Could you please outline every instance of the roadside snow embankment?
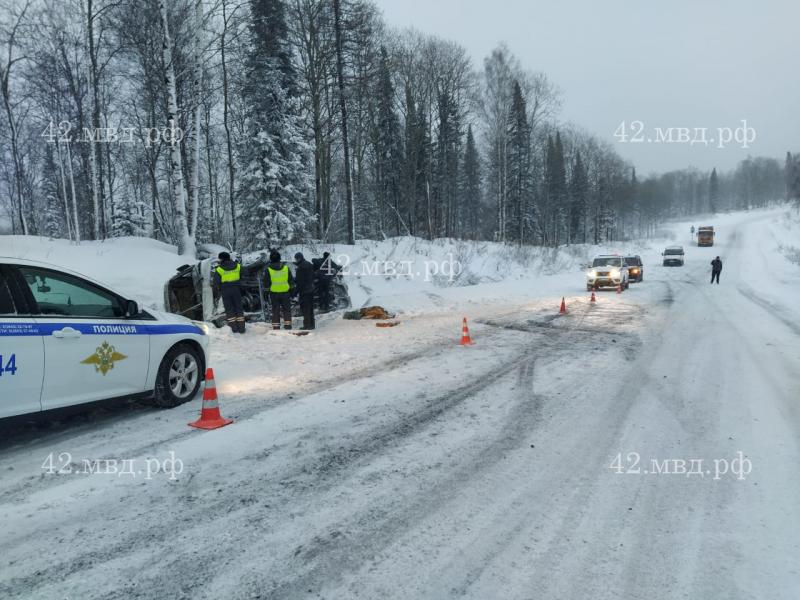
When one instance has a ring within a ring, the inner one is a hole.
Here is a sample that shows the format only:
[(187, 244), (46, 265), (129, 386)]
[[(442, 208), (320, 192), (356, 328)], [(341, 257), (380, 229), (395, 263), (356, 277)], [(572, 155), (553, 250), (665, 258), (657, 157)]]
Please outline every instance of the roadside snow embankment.
[[(764, 210), (700, 216), (663, 225), (654, 239), (610, 243), (601, 245), (581, 244), (551, 248), (512, 245), (490, 242), (439, 239), (431, 241), (407, 236), (378, 241), (362, 240), (355, 245), (331, 244), (292, 245), (281, 249), (284, 261), (290, 262), (299, 250), (308, 259), (321, 257), (323, 251), (328, 251), (340, 266), (354, 307), (377, 304), (404, 315), (432, 312), (460, 311), (484, 303), (523, 301), (531, 297), (561, 297), (585, 291), (582, 268), (594, 255), (602, 253), (639, 254), (644, 259), (645, 271), (660, 266), (662, 249), (667, 245), (682, 244), (690, 255), (724, 252), (724, 248), (698, 249), (690, 230), (690, 226), (714, 225), (720, 237), (736, 231), (741, 222), (758, 220), (759, 228), (748, 230), (759, 238), (746, 240), (750, 248), (743, 259), (757, 262), (753, 283), (764, 289), (772, 281), (800, 283), (800, 217), (797, 211), (779, 207)], [(179, 266), (191, 261), (178, 255), (174, 246), (144, 238), (120, 238), (80, 244), (34, 236), (0, 236), (0, 255), (38, 260), (74, 270), (104, 283), (150, 308), (163, 309), (163, 286)], [(732, 266), (722, 255), (726, 270)]]
[(497, 302), (522, 301), (532, 296), (572, 294), (583, 286), (582, 267), (597, 253), (616, 252), (621, 253), (640, 252), (640, 243), (616, 242), (610, 246), (582, 244), (550, 248), (475, 241), (459, 241), (450, 239), (424, 240), (412, 237), (398, 237), (380, 241), (362, 241), (354, 246), (338, 244), (323, 247), (293, 246), (285, 250), (284, 258), (302, 250), (307, 259), (328, 250), (343, 270), (353, 306), (358, 307), (377, 304), (402, 314), (459, 310), (480, 302)]
[(71, 270), (104, 284), (126, 296), (135, 299), (148, 308), (163, 310), (163, 290), (165, 282), (175, 273), (177, 267), (192, 261), (178, 255), (175, 247), (151, 239), (131, 237), (109, 239), (101, 242), (85, 241), (78, 244), (65, 240), (34, 236), (0, 236), (0, 256), (40, 261)]

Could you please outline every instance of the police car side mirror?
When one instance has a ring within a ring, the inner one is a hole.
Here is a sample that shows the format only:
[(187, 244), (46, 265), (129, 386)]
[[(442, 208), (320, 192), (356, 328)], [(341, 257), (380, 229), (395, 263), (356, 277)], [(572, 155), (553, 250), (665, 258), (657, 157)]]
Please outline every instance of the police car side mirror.
[(140, 311), (138, 305), (135, 301), (131, 300), (125, 300), (125, 310), (126, 314), (125, 316), (129, 318), (138, 315)]

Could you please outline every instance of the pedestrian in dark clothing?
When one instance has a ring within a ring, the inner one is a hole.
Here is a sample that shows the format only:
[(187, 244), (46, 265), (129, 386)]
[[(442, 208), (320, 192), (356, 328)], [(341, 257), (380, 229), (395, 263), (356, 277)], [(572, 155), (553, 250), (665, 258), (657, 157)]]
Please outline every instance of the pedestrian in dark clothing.
[(219, 264), (212, 272), (212, 286), (220, 292), (226, 315), (226, 320), (233, 333), (245, 333), (245, 321), (243, 310), (240, 284), (241, 272), (241, 265), (233, 261), (228, 252), (221, 252), (218, 256)]
[(719, 284), (719, 278), (722, 268), (722, 262), (718, 256), (713, 260), (711, 261), (712, 271), (711, 279), (711, 283), (714, 283), (715, 279), (717, 284)]
[(314, 291), (315, 287), (314, 278), (314, 268), (312, 264), (304, 258), (303, 254), (298, 252), (294, 255), (296, 268), (295, 280), (296, 284), (296, 288), (299, 298), (300, 307), (303, 317), (303, 330), (311, 330), (315, 328), (314, 307)]
[(318, 284), (320, 303), (320, 310), (325, 311), (330, 311), (331, 287), (331, 283), (341, 267), (332, 260), (329, 252), (324, 252), (321, 260), (316, 272)]
[(287, 265), (281, 261), (281, 254), (273, 250), (270, 254), (270, 262), (267, 266), (266, 275), (266, 283), (270, 296), (272, 308), (272, 330), (279, 330), (281, 325), (281, 313), (283, 317), (284, 330), (292, 330), (291, 297), (294, 286), (294, 279)]

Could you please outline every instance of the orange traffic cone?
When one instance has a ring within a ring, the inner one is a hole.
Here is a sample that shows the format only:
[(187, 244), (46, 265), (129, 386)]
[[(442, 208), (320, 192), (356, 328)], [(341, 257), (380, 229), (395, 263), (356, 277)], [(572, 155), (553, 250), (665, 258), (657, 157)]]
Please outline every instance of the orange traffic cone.
[(468, 328), (466, 316), (465, 318), (464, 316), (462, 326), (462, 335), (460, 345), (464, 346), (468, 345), (472, 345), (475, 343), (471, 340)]
[(215, 384), (213, 370), (209, 367), (206, 371), (205, 384), (203, 395), (203, 400), (200, 418), (196, 421), (188, 424), (189, 426), (209, 430), (219, 428), (232, 423), (233, 419), (226, 419), (221, 416)]
[(594, 303), (596, 302), (596, 298), (595, 293), (596, 292), (592, 291), (590, 302)]
[(565, 314), (567, 311), (564, 297), (562, 297), (562, 301), (560, 307), (559, 313), (561, 314)]

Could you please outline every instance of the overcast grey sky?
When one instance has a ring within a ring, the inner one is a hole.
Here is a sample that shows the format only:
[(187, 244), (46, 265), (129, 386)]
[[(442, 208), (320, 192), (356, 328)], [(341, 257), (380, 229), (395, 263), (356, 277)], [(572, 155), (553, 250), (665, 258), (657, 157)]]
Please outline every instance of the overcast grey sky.
[[(377, 0), (390, 27), (412, 27), (458, 42), (467, 48), (479, 69), (490, 50), (503, 40), (528, 69), (545, 72), (564, 92), (560, 120), (575, 122), (610, 143), (643, 174), (690, 166), (728, 170), (748, 154), (773, 156), (782, 160), (787, 150), (800, 150), (800, 0), (604, 0)], [(628, 126), (637, 119), (645, 124), (641, 139), (656, 139), (655, 127), (707, 127), (714, 147), (681, 143), (620, 143), (612, 136), (624, 120)], [(738, 128), (744, 118), (757, 137), (747, 150), (733, 141), (723, 149), (717, 148), (718, 127)]]

